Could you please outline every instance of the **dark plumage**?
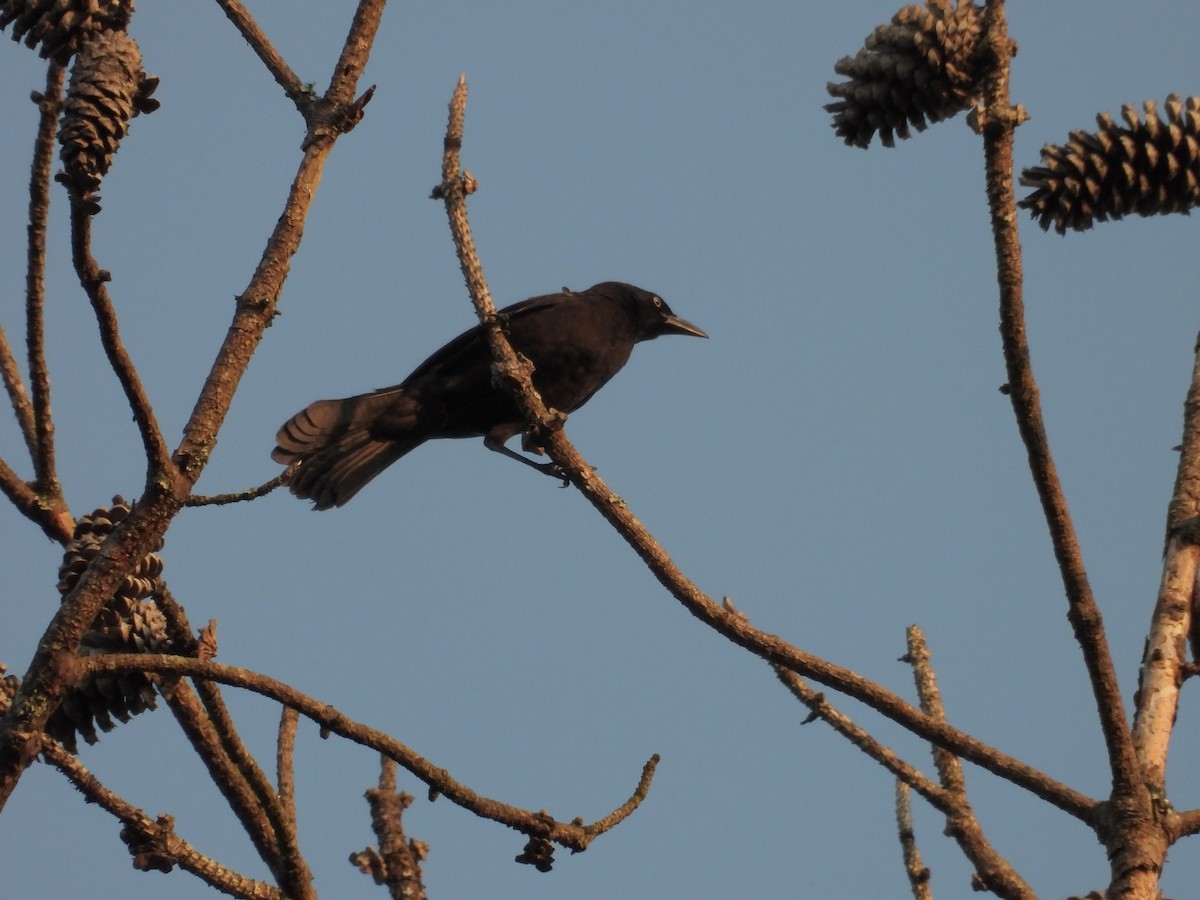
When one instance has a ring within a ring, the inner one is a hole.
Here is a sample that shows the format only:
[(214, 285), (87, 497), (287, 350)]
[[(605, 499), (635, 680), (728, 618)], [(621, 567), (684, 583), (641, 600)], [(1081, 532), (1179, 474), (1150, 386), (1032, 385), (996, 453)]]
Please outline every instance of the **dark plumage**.
[[(343, 505), (385, 468), (429, 439), (483, 437), (485, 446), (553, 475), (552, 464), (538, 464), (503, 445), (526, 426), (512, 396), (492, 383), (490, 350), (482, 326), (474, 326), (435, 352), (399, 385), (343, 399), (317, 401), (291, 418), (278, 431), (272, 459), (283, 464), (301, 463), (290, 479), (290, 490), (298, 497), (313, 500), (316, 510)], [(635, 343), (669, 333), (707, 337), (703, 331), (673, 314), (661, 297), (628, 284), (607, 281), (579, 293), (566, 291), (532, 298), (500, 310), (511, 345), (534, 364), (533, 383), (548, 407), (569, 414), (583, 405), (626, 364)]]

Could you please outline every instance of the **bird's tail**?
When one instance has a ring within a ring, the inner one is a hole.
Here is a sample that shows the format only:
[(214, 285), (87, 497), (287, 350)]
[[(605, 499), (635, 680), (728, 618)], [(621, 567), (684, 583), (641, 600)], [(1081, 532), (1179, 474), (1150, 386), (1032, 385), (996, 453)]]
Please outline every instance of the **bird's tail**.
[(344, 505), (364, 486), (387, 467), (424, 441), (423, 437), (408, 437), (394, 431), (386, 438), (373, 433), (381, 417), (394, 411), (402, 391), (397, 388), (338, 400), (325, 400), (314, 402), (287, 421), (277, 432), (272, 458), (282, 464), (301, 463), (289, 479), (289, 488), (298, 498), (314, 500), (314, 509), (321, 510)]

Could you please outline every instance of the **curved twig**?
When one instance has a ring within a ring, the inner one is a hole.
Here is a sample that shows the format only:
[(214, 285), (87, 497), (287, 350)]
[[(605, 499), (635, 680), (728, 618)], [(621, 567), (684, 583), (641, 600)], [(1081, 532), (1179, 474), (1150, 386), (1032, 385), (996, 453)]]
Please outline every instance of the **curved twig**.
[(319, 701), (280, 681), (250, 670), (209, 661), (160, 654), (103, 654), (75, 658), (71, 665), (76, 681), (107, 672), (137, 671), (186, 676), (247, 689), (292, 708), (327, 731), (386, 755), (429, 786), (432, 790), (471, 812), (526, 833), (544, 834), (551, 840), (575, 851), (584, 851), (596, 836), (608, 830), (628, 814), (648, 789), (656, 757), (647, 764), (632, 799), (588, 827), (579, 822), (553, 822), (548, 831), (546, 817), (480, 795), (390, 735), (350, 719), (333, 707)]

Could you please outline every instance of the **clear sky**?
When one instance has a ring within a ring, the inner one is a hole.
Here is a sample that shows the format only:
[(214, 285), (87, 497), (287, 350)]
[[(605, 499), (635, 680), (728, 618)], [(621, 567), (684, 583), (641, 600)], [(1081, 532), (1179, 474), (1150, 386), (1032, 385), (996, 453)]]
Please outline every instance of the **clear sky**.
[[(755, 624), (912, 697), (903, 628), (925, 628), (952, 722), (1094, 797), (1108, 792), (1100, 730), (1044, 527), (1006, 398), (980, 141), (958, 117), (890, 150), (843, 147), (822, 108), (834, 63), (897, 10), (891, 3), (392, 3), (362, 84), (379, 85), (362, 123), (334, 149), (273, 325), (250, 368), (198, 490), (217, 494), (268, 480), (275, 428), (305, 403), (393, 384), (473, 319), (440, 204), (426, 199), (438, 177), (447, 103), (460, 71), (471, 85), (463, 160), (481, 184), (469, 207), (485, 271), (498, 302), (613, 279), (651, 288), (712, 336), (708, 342), (668, 338), (638, 347), (628, 368), (567, 424), (569, 437), (704, 590), (733, 599)], [(345, 509), (317, 514), (282, 491), (249, 505), (185, 511), (168, 533), (164, 573), (195, 624), (218, 618), (221, 661), (262, 670), (391, 733), (483, 794), (565, 818), (598, 819), (624, 800), (652, 752), (663, 756), (649, 799), (629, 821), (545, 875), (513, 862), (523, 837), (425, 794), (404, 772), (400, 784), (420, 797), (404, 818), (411, 835), (428, 843), (427, 889), (439, 898), (900, 897), (907, 893), (892, 817), (892, 779), (800, 709), (762, 663), (707, 631), (671, 599), (581, 497), (466, 440), (425, 445), (370, 485)], [(175, 442), (278, 214), (299, 158), (302, 120), (214, 3), (141, 3), (131, 23), (163, 108), (137, 120), (105, 184), (94, 236), (128, 343), (169, 440)], [(1059, 238), (1022, 221), (1030, 337), (1051, 439), (1129, 699), (1161, 567), (1162, 537), (1197, 326), (1195, 219), (1130, 220)], [(1196, 92), (1194, 3), (1012, 4), (1013, 95), (1033, 116), (1018, 132), (1018, 164), (1124, 104)], [(141, 444), (68, 261), (62, 188), (54, 187), (48, 336), (62, 480), (76, 516), (142, 485)], [(82, 801), (55, 771), (34, 765), (0, 818), (0, 863), (6, 896), (211, 897), (192, 876), (135, 873), (109, 816)], [(257, 878), (266, 873), (166, 711), (108, 734), (80, 757), (100, 779), (151, 814), (174, 814), (178, 832), (202, 851)], [(345, 858), (374, 840), (362, 792), (377, 778), (376, 755), (301, 724), (298, 754), (300, 837), (325, 898), (382, 896)], [(970, 794), (990, 839), (1046, 898), (1106, 885), (1105, 852), (1083, 825), (970, 766)], [(21, 344), (26, 184), (43, 64), (29, 49), (0, 40), (0, 322)], [(6, 560), (0, 659), (21, 674), (55, 605), (59, 550), (16, 512), (0, 506)], [(248, 4), (293, 68), (324, 90), (354, 4), (258, 2)], [(917, 834), (939, 897), (970, 897), (969, 868), (929, 807), (916, 802)], [(1200, 806), (1195, 691), (1185, 691), (1168, 785), (1176, 809)], [(270, 765), (278, 708), (227, 690), (249, 744)], [(845, 711), (929, 771), (927, 747), (850, 702)], [(1174, 849), (1164, 885), (1169, 896), (1188, 896), (1200, 874), (1193, 840)], [(31, 472), (14, 425), (0, 428), (0, 453), (23, 473)]]

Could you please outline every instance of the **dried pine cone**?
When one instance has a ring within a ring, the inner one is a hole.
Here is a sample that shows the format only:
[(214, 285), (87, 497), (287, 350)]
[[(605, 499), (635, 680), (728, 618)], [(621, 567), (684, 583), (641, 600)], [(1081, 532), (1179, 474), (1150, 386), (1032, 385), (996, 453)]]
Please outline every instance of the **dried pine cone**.
[(1048, 145), (1042, 149), (1042, 165), (1025, 169), (1020, 183), (1036, 189), (1018, 204), (1029, 210), (1044, 230), (1053, 225), (1057, 233), (1091, 228), (1095, 220), (1118, 219), (1132, 213), (1144, 216), (1174, 212), (1187, 212), (1200, 203), (1200, 98), (1191, 97), (1184, 101), (1172, 93), (1165, 102), (1166, 122), (1160, 119), (1155, 101), (1144, 102), (1145, 121), (1140, 121), (1135, 105), (1124, 105), (1121, 115), (1127, 127), (1118, 126), (1107, 113), (1097, 117), (1098, 132), (1072, 131), (1066, 146)]
[(72, 71), (59, 138), (65, 172), (57, 176), (77, 197), (90, 203), (98, 211), (92, 194), (110, 167), (121, 140), (128, 132), (130, 119), (140, 113), (150, 113), (160, 105), (151, 96), (158, 84), (157, 77), (147, 76), (142, 67), (141, 54), (135, 41), (122, 31), (108, 31), (88, 42), (80, 52)]
[[(162, 560), (156, 553), (145, 556), (105, 605), (82, 640), (79, 651), (83, 655), (120, 652), (170, 652), (165, 618), (153, 599), (157, 580), (162, 570)], [(81, 734), (89, 744), (97, 741), (96, 725), (105, 732), (115, 728), (111, 716), (125, 723), (134, 715), (156, 707), (155, 688), (156, 676), (132, 672), (99, 675), (82, 688), (69, 693), (47, 724), (46, 732), (73, 753), (77, 752), (76, 733)], [(101, 507), (79, 520), (59, 571), (60, 579), (58, 587), (64, 597), (71, 591), (114, 527), (128, 515), (131, 507), (119, 497), (114, 497), (112, 508)]]
[(31, 48), (41, 45), (40, 56), (65, 65), (75, 53), (98, 33), (108, 30), (123, 30), (128, 24), (134, 5), (133, 0), (5, 0), (0, 7), (0, 31), (11, 24), (13, 40), (19, 41), (23, 38), (26, 45)]
[(978, 96), (983, 70), (976, 57), (982, 29), (982, 10), (967, 0), (927, 0), (926, 5), (907, 5), (894, 16), (891, 25), (877, 27), (855, 56), (842, 58), (835, 66), (836, 73), (849, 77), (850, 81), (827, 84), (828, 93), (839, 100), (824, 107), (833, 114), (835, 132), (849, 145), (866, 148), (877, 131), (884, 146), (894, 147), (894, 137), (910, 138), (909, 125), (922, 132), (929, 122), (938, 122), (970, 107)]

